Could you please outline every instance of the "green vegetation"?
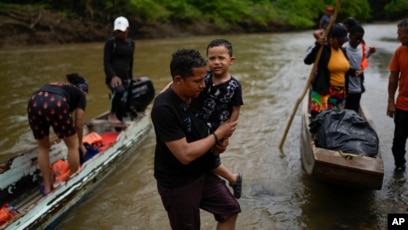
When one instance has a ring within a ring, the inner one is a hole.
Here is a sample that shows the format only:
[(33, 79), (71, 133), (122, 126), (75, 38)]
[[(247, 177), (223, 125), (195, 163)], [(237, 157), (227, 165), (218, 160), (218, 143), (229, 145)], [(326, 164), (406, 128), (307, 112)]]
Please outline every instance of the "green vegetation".
[(385, 9), (387, 18), (392, 19), (390, 20), (395, 20), (399, 19), (403, 17), (407, 17), (407, 14), (406, 14), (408, 7), (408, 0), (394, 0), (385, 6)]
[[(217, 0), (74, 0), (1, 0), (0, 8), (20, 7), (24, 8), (28, 6), (60, 11), (68, 16), (109, 22), (116, 16), (121, 15), (147, 22), (184, 23), (200, 22), (204, 21), (224, 30), (239, 26), (249, 32), (255, 30), (261, 30), (272, 26), (283, 26), (288, 29), (302, 29), (315, 27), (320, 17), (328, 5), (335, 6), (337, 1), (333, 0)], [(404, 17), (408, 9), (408, 0), (343, 0), (338, 20), (341, 21), (348, 17), (353, 17), (362, 22), (373, 20), (395, 20)]]

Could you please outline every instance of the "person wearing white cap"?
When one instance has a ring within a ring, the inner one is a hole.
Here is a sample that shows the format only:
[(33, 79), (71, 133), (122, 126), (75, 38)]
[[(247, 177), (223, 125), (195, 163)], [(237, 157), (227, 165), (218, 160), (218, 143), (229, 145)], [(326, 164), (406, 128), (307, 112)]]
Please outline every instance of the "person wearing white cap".
[(109, 120), (112, 122), (120, 122), (125, 112), (125, 106), (128, 89), (131, 83), (133, 68), (133, 59), (135, 44), (135, 42), (128, 37), (129, 29), (129, 22), (125, 17), (121, 16), (115, 19), (113, 27), (114, 32), (114, 36), (106, 40), (104, 48), (104, 69), (106, 77), (105, 81), (107, 85), (112, 92), (112, 95), (110, 105), (110, 111)]
[(128, 21), (125, 17), (121, 16), (117, 18), (116, 18), (114, 22), (114, 31), (120, 30), (118, 31), (126, 32), (129, 26), (129, 22)]

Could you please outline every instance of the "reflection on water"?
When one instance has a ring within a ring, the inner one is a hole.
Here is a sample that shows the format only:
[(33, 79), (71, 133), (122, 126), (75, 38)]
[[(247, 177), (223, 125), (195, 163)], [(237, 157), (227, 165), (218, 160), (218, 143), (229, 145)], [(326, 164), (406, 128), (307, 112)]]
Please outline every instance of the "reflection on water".
[[(240, 81), (243, 87), (244, 102), (238, 128), (231, 140), (229, 151), (222, 155), (223, 163), (233, 171), (244, 173), (243, 195), (240, 201), (242, 212), (238, 220), (237, 229), (385, 229), (387, 213), (407, 212), (408, 192), (404, 174), (393, 176), (393, 160), (390, 152), (393, 128), (392, 120), (385, 116), (388, 76), (387, 64), (394, 50), (399, 44), (396, 40), (396, 25), (367, 25), (365, 39), (368, 44), (377, 47), (377, 52), (370, 59), (370, 65), (366, 73), (366, 91), (362, 100), (373, 118), (379, 137), (385, 165), (384, 187), (379, 191), (361, 191), (331, 187), (305, 175), (300, 164), (299, 142), (300, 116), (296, 115), (289, 130), (284, 146), (284, 157), (280, 156), (278, 145), (296, 100), (303, 89), (311, 67), (303, 64), (303, 58), (306, 48), (313, 43), (312, 31), (281, 34), (262, 34), (222, 36), (232, 41), (236, 60), (230, 71)], [(108, 109), (108, 90), (104, 83), (102, 60), (103, 43), (4, 49), (0, 51), (0, 76), (4, 84), (0, 107), (3, 115), (1, 121), (0, 157), (4, 159), (35, 144), (28, 126), (25, 113), (26, 103), (32, 92), (49, 81), (64, 80), (65, 74), (75, 71), (86, 76), (91, 85), (85, 117), (90, 118)], [(128, 153), (115, 169), (86, 200), (69, 213), (57, 229), (130, 229), (170, 229), (166, 215), (161, 203), (153, 176), (154, 133), (152, 130), (144, 146)], [(190, 38), (137, 41), (135, 59), (135, 75), (145, 75), (150, 77), (158, 91), (170, 81), (169, 64), (171, 53), (180, 48), (195, 48), (205, 54), (206, 44), (216, 36)], [(202, 229), (216, 229), (212, 215), (202, 212)]]

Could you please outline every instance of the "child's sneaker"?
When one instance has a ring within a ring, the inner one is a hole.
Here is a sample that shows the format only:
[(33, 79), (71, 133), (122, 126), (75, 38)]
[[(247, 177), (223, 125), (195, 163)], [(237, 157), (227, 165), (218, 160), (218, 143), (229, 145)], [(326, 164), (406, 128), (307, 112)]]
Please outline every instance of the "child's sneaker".
[(230, 187), (232, 187), (234, 195), (238, 200), (241, 196), (242, 188), (242, 178), (243, 178), (241, 174), (239, 173), (237, 177), (237, 179), (235, 183), (233, 184), (229, 183)]

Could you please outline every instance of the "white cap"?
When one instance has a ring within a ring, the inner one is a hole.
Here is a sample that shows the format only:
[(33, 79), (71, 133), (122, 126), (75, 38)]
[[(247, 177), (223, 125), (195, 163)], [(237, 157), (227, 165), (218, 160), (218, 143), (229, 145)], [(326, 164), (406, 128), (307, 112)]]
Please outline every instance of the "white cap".
[(125, 31), (126, 31), (129, 26), (129, 22), (128, 21), (125, 17), (121, 16), (119, 17), (117, 17), (114, 22), (114, 31), (119, 30), (124, 32)]

